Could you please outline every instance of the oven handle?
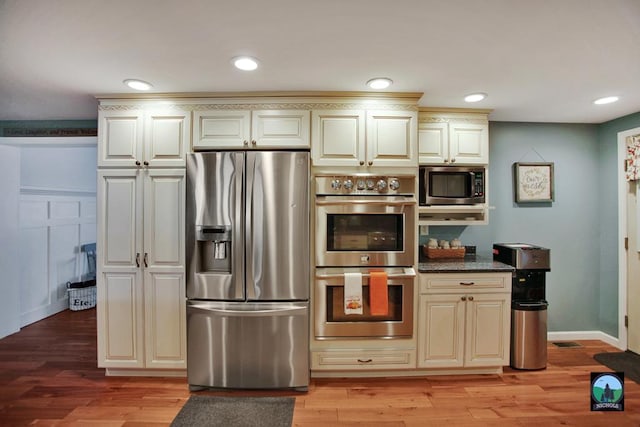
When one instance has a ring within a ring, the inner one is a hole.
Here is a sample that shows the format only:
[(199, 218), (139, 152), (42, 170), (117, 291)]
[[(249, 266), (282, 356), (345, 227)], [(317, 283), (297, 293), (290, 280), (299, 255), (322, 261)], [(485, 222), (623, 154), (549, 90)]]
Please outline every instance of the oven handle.
[[(407, 270), (403, 273), (388, 273), (387, 276), (388, 279), (414, 278), (417, 276), (415, 272), (412, 268)], [(331, 273), (316, 273), (315, 277), (319, 279), (344, 278), (344, 273), (337, 273), (333, 272)], [(366, 273), (362, 273), (362, 278), (370, 278), (370, 274)]]
[(371, 199), (338, 199), (334, 196), (327, 197), (325, 196), (316, 196), (316, 205), (352, 205), (356, 204), (360, 205), (367, 204), (365, 205), (407, 206), (416, 205), (416, 201), (414, 198), (410, 199), (392, 200), (387, 199), (383, 200)]

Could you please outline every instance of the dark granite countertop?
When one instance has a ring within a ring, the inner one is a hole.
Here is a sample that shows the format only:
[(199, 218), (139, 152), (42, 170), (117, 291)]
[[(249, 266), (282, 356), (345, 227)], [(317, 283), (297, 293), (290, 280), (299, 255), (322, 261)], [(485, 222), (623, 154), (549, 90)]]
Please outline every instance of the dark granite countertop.
[(420, 255), (418, 270), (421, 273), (448, 273), (471, 272), (511, 272), (516, 271), (514, 267), (497, 261), (493, 261), (492, 255), (468, 255), (463, 258), (457, 259), (428, 259)]

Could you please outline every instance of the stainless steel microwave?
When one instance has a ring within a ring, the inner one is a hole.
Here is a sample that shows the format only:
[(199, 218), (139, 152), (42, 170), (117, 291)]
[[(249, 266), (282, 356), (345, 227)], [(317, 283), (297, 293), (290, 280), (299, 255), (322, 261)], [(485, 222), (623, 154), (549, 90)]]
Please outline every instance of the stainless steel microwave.
[(419, 204), (424, 206), (433, 205), (466, 205), (481, 204), (485, 202), (486, 168), (481, 166), (476, 167), (472, 166), (421, 166), (419, 169)]

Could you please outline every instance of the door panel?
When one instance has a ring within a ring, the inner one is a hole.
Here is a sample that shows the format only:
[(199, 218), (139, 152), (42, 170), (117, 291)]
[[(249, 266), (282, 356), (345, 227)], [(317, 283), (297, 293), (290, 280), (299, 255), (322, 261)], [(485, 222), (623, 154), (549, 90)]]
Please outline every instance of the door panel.
[(247, 296), (248, 300), (307, 300), (309, 296), (309, 199), (308, 195), (309, 179), (309, 154), (305, 152), (251, 152), (247, 154), (246, 193), (246, 225), (247, 247), (246, 252)]
[(197, 299), (228, 300), (245, 300), (244, 287), (244, 268), (243, 187), (244, 154), (239, 152), (209, 152), (187, 154), (186, 211), (186, 233), (185, 237), (187, 276), (187, 297)]
[(628, 317), (627, 340), (628, 349), (636, 353), (640, 353), (640, 296), (640, 257), (638, 235), (638, 212), (637, 208), (638, 198), (637, 196), (638, 186), (637, 182), (629, 182), (627, 189), (627, 233), (628, 239), (627, 262), (627, 309), (626, 313)]

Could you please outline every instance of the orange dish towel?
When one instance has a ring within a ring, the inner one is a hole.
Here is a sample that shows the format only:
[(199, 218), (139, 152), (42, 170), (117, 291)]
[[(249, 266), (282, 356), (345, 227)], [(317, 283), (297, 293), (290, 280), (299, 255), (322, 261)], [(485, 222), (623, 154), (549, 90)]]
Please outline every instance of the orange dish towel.
[(369, 280), (370, 314), (373, 315), (379, 315), (384, 316), (388, 315), (388, 308), (387, 273), (383, 271), (371, 271)]

